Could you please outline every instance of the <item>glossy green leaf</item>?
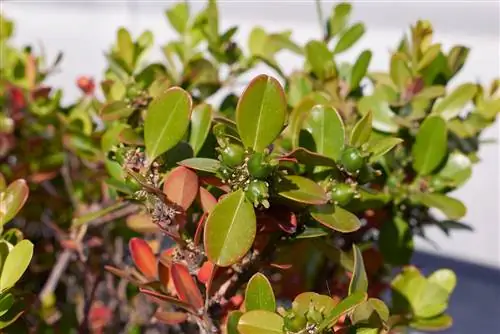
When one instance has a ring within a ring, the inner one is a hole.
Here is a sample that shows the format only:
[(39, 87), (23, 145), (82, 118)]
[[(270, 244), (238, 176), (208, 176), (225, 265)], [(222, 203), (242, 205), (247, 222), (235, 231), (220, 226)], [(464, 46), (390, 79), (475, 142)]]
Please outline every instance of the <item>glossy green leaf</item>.
[(317, 166), (324, 166), (335, 167), (337, 166), (334, 160), (330, 158), (320, 154), (312, 152), (304, 148), (300, 147), (285, 155), (286, 158), (294, 158), (300, 163), (308, 165)]
[(380, 230), (378, 245), (385, 261), (390, 264), (399, 266), (408, 264), (410, 261), (413, 254), (414, 245), (412, 232), (408, 223), (400, 217), (394, 217), (394, 220), (389, 220), (384, 222)]
[(272, 287), (268, 279), (263, 274), (257, 273), (249, 280), (246, 288), (245, 297), (245, 308), (246, 312), (254, 310), (263, 310), (273, 312), (276, 310), (276, 303), (275, 298)]
[(351, 4), (347, 3), (339, 3), (333, 8), (333, 12), (331, 17), (329, 21), (330, 28), (330, 32), (331, 36), (335, 36), (344, 29), (348, 21), (352, 8)]
[(367, 292), (368, 288), (368, 280), (365, 268), (362, 254), (359, 248), (353, 243), (352, 249), (353, 247), (354, 261), (354, 268), (351, 279), (349, 287), (349, 295), (357, 292)]
[(278, 194), (283, 197), (297, 202), (308, 204), (314, 204), (318, 205), (323, 204), (327, 202), (327, 198), (326, 194), (322, 188), (315, 182), (307, 178), (299, 176), (289, 175), (291, 176), (284, 176), (280, 181), (278, 185)]
[(297, 105), (292, 111), (289, 118), (289, 124), (288, 126), (292, 143), (293, 148), (300, 148), (299, 143), (300, 133), (302, 129), (303, 123), (313, 107), (318, 104), (328, 104), (328, 97), (323, 94), (316, 93), (312, 93), (300, 101)]
[(203, 103), (195, 107), (192, 112), (191, 119), (191, 124), (189, 142), (193, 150), (195, 157), (202, 147), (209, 133), (211, 127), (213, 111), (211, 106), (205, 103)]
[(0, 227), (1, 227), (15, 217), (16, 214), (21, 210), (25, 203), (28, 197), (29, 193), (29, 189), (27, 184), (24, 179), (18, 179), (10, 184), (4, 191), (0, 192)]
[(441, 164), (447, 153), (447, 135), (446, 122), (441, 117), (433, 116), (425, 119), (420, 128), (416, 136), (415, 143), (412, 149), (413, 163), (413, 167), (420, 175), (427, 175), (431, 173)]
[(431, 274), (428, 278), (429, 282), (436, 284), (440, 286), (446, 290), (449, 294), (451, 294), (456, 286), (457, 282), (457, 278), (455, 273), (452, 270), (448, 269), (439, 269)]
[(5, 261), (2, 271), (0, 279), (0, 291), (4, 291), (14, 286), (14, 285), (21, 277), (27, 269), (33, 255), (33, 251), (34, 245), (28, 240), (23, 240), (15, 245), (13, 249), (9, 253)]
[(341, 117), (335, 109), (329, 106), (321, 105), (315, 105), (305, 120), (304, 128), (311, 134), (314, 140), (316, 152), (322, 155), (338, 160), (344, 148), (345, 142), (345, 128)]
[(420, 331), (442, 331), (447, 329), (451, 327), (453, 323), (453, 319), (447, 314), (443, 314), (432, 318), (420, 319), (413, 319), (409, 324), (410, 327)]
[(352, 26), (344, 32), (343, 32), (335, 46), (333, 53), (338, 54), (347, 50), (353, 46), (363, 35), (365, 32), (365, 26), (361, 23), (357, 23)]
[(226, 325), (226, 330), (227, 334), (240, 334), (238, 331), (237, 327), (239, 322), (239, 320), (243, 314), (243, 312), (239, 311), (233, 311), (229, 313), (228, 318)]
[(245, 146), (250, 148), (257, 152), (261, 152), (271, 144), (281, 132), (285, 121), (287, 103), (283, 89), (280, 84), (275, 78), (265, 75), (260, 75), (253, 79), (243, 93), (238, 103), (236, 113), (236, 122), (239, 134)]
[(462, 112), (466, 106), (473, 98), (476, 94), (477, 90), (477, 86), (471, 83), (467, 83), (458, 87), (451, 93), (443, 98), (439, 101), (435, 103), (432, 110), (432, 114), (439, 115), (446, 120), (454, 118)]
[(455, 186), (459, 186), (465, 183), (469, 179), (472, 174), (472, 163), (470, 159), (465, 155), (459, 152), (452, 152), (448, 157), (448, 159), (444, 167), (439, 172), (437, 175), (445, 179), (449, 180), (453, 182)]
[(180, 34), (185, 33), (188, 25), (189, 17), (189, 9), (188, 4), (184, 2), (181, 2), (174, 5), (170, 8), (166, 10), (166, 15), (170, 23), (175, 30)]
[(211, 212), (207, 220), (204, 231), (204, 244), (208, 259), (219, 267), (226, 267), (237, 262), (240, 258), (244, 256), (250, 248), (254, 240), (256, 232), (256, 216), (252, 205), (246, 198), (245, 194), (241, 189), (223, 198), (215, 207)]
[(350, 140), (350, 145), (354, 147), (359, 147), (367, 142), (370, 138), (372, 130), (372, 112), (368, 111), (355, 125), (351, 133)]
[(395, 133), (399, 130), (399, 126), (394, 119), (395, 118), (395, 114), (391, 109), (387, 101), (385, 101), (381, 96), (375, 95), (370, 96), (365, 96), (360, 99), (358, 103), (358, 110), (363, 116), (371, 110), (373, 114), (373, 128), (382, 132), (391, 133)]
[(344, 299), (338, 304), (335, 307), (325, 318), (318, 328), (320, 332), (321, 331), (327, 328), (334, 326), (341, 316), (353, 310), (357, 306), (366, 300), (367, 294), (362, 291), (351, 294)]
[(414, 199), (419, 202), (429, 207), (438, 209), (450, 219), (459, 219), (465, 216), (467, 210), (464, 204), (460, 201), (452, 197), (446, 195), (435, 193), (419, 193), (414, 195)]
[(404, 89), (410, 81), (412, 76), (409, 68), (405, 59), (405, 56), (400, 53), (396, 53), (391, 57), (390, 72), (391, 78), (395, 85), (401, 89)]
[(12, 324), (22, 315), (23, 315), (24, 311), (20, 310), (12, 310), (17, 307), (13, 306), (6, 314), (0, 317), (0, 329), (2, 329)]
[(366, 75), (372, 56), (371, 51), (365, 49), (360, 55), (356, 61), (353, 66), (350, 74), (349, 85), (351, 91), (356, 90), (359, 86), (361, 81)]
[(369, 161), (372, 163), (376, 161), (381, 157), (387, 153), (399, 144), (403, 142), (403, 140), (399, 138), (393, 137), (386, 137), (388, 138), (376, 139), (368, 143), (367, 151), (371, 154)]
[(305, 52), (307, 61), (311, 67), (313, 73), (318, 77), (322, 79), (333, 77), (336, 75), (336, 69), (332, 53), (328, 49), (325, 43), (320, 41), (314, 41), (314, 40), (307, 43), (305, 47)]
[(218, 160), (206, 158), (191, 158), (180, 161), (178, 164), (192, 169), (214, 173), (220, 168), (220, 163)]
[(0, 296), (0, 317), (1, 317), (8, 312), (7, 311), (11, 308), (14, 303), (14, 298), (12, 294), (10, 293), (6, 293), (1, 295)]
[(185, 91), (177, 86), (169, 89), (162, 95), (154, 99), (149, 105), (144, 123), (144, 132), (146, 149), (146, 153), (150, 163), (156, 159), (160, 155), (164, 153), (176, 145), (183, 137), (189, 125), (190, 113), (191, 115), (192, 101), (190, 95)]
[(312, 217), (323, 225), (334, 230), (344, 233), (349, 233), (357, 230), (362, 226), (357, 216), (346, 210), (340, 207), (329, 204), (315, 206), (310, 209), (310, 213)]
[(430, 65), (439, 54), (441, 51), (441, 44), (435, 44), (431, 46), (424, 52), (424, 53), (422, 57), (418, 63), (417, 70), (420, 71)]
[(383, 322), (387, 322), (389, 318), (389, 310), (386, 304), (382, 300), (374, 298), (369, 298), (367, 301), (357, 306), (352, 314), (351, 318), (352, 324), (358, 324), (362, 323), (371, 324), (374, 315)]
[(255, 310), (243, 314), (239, 320), (237, 328), (240, 334), (282, 334), (284, 322), (282, 317), (275, 313), (267, 311), (261, 310)]

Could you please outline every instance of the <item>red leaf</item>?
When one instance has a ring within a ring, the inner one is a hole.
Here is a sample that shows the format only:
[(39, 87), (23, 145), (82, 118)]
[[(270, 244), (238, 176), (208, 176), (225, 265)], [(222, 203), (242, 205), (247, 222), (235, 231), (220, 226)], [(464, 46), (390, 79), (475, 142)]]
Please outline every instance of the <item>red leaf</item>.
[(226, 192), (230, 192), (230, 187), (222, 182), (219, 178), (212, 176), (201, 177), (200, 179), (203, 184), (208, 185), (214, 186)]
[(195, 199), (198, 192), (199, 186), (198, 177), (195, 172), (183, 166), (179, 166), (172, 170), (164, 179), (163, 191), (167, 196), (167, 198), (181, 207), (185, 210), (189, 208)]
[(204, 306), (204, 302), (200, 291), (196, 283), (190, 274), (188, 268), (182, 264), (178, 263), (172, 263), (171, 270), (171, 276), (178, 295), (181, 300), (191, 305), (196, 309), (200, 309)]
[(200, 186), (199, 191), (198, 198), (201, 206), (204, 212), (209, 213), (217, 203), (217, 199), (206, 189)]
[(180, 324), (186, 321), (188, 317), (186, 313), (180, 312), (175, 312), (157, 311), (154, 316), (157, 319), (161, 322), (170, 325), (175, 325)]
[(153, 279), (157, 277), (157, 262), (153, 252), (151, 248), (143, 239), (137, 238), (132, 238), (129, 243), (129, 249), (132, 256), (134, 262), (138, 269), (148, 278)]
[(170, 271), (169, 266), (166, 265), (165, 261), (162, 261), (160, 258), (160, 261), (158, 263), (158, 272), (159, 280), (162, 284), (164, 287), (168, 287), (168, 285), (170, 277)]
[(148, 296), (154, 301), (161, 305), (166, 302), (182, 308), (188, 311), (193, 312), (194, 312), (193, 307), (190, 305), (180, 300), (170, 296), (151, 290), (142, 288), (138, 288), (140, 292), (147, 295)]
[(215, 266), (212, 262), (206, 260), (199, 270), (197, 276), (198, 281), (204, 284), (208, 284), (207, 283), (210, 279)]
[(198, 222), (194, 237), (193, 241), (195, 245), (198, 245), (200, 242), (202, 235), (203, 230), (206, 220), (208, 213), (204, 213), (200, 218)]

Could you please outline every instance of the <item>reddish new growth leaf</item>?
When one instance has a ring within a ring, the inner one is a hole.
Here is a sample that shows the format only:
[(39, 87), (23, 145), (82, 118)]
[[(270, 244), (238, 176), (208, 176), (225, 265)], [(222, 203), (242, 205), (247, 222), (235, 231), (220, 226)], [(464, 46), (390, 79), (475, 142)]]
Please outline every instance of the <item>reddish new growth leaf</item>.
[(200, 186), (199, 191), (198, 198), (200, 205), (205, 213), (209, 213), (217, 203), (217, 199), (206, 189)]
[(223, 181), (214, 176), (207, 176), (200, 178), (201, 183), (206, 185), (210, 185), (218, 188), (226, 192), (230, 192), (230, 187), (222, 182)]
[(205, 212), (200, 218), (198, 222), (194, 237), (193, 241), (195, 245), (198, 245), (200, 242), (202, 235), (203, 229), (205, 225), (207, 217), (208, 217), (208, 213)]
[(82, 76), (77, 79), (77, 86), (87, 95), (93, 95), (95, 88), (95, 84), (93, 79), (89, 77), (85, 76)]
[(167, 267), (167, 261), (162, 261), (160, 258), (160, 261), (158, 263), (158, 276), (159, 280), (162, 284), (164, 287), (168, 287), (168, 285), (170, 278), (170, 269), (168, 265)]
[(198, 177), (195, 172), (183, 166), (179, 166), (172, 170), (164, 179), (163, 191), (166, 195), (168, 199), (181, 207), (185, 210), (189, 208), (195, 199), (198, 192), (199, 186)]
[(209, 261), (206, 261), (201, 267), (199, 271), (198, 270), (197, 278), (199, 282), (204, 284), (206, 285), (209, 281), (212, 275), (214, 268), (215, 267), (213, 263)]
[(171, 270), (171, 276), (178, 295), (181, 300), (191, 305), (196, 309), (201, 309), (204, 305), (203, 298), (199, 289), (196, 283), (190, 274), (188, 268), (182, 264), (178, 263), (172, 263)]
[(158, 311), (154, 314), (155, 318), (164, 323), (168, 325), (175, 325), (180, 324), (186, 321), (188, 316), (187, 313), (179, 312), (174, 312)]
[(139, 238), (132, 238), (129, 243), (129, 249), (132, 256), (134, 262), (137, 267), (147, 278), (151, 279), (155, 279), (157, 276), (157, 262), (153, 252), (150, 246), (143, 240)]

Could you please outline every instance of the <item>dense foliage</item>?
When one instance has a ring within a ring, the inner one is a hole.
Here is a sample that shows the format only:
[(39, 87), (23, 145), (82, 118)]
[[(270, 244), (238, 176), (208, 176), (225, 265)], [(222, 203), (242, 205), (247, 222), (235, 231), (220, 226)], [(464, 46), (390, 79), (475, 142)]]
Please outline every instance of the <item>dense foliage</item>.
[[(0, 327), (11, 325), (12, 332), (62, 333), (226, 333), (230, 334), (325, 333), (398, 333), (410, 327), (421, 330), (439, 330), (451, 326), (452, 320), (445, 312), (457, 280), (450, 269), (440, 269), (426, 278), (411, 263), (414, 236), (425, 237), (425, 226), (435, 225), (445, 231), (470, 228), (459, 221), (467, 213), (464, 204), (447, 194), (463, 185), (471, 174), (483, 129), (493, 124), (500, 109), (500, 80), (488, 86), (468, 82), (451, 89), (447, 85), (464, 65), (469, 51), (464, 45), (445, 50), (433, 40), (430, 22), (418, 21), (393, 50), (387, 72), (370, 72), (371, 51), (366, 50), (350, 63), (338, 63), (335, 58), (356, 43), (366, 32), (363, 23), (350, 23), (351, 5), (344, 3), (336, 5), (324, 26), (324, 35), (301, 46), (293, 41), (291, 31), (267, 32), (258, 26), (251, 31), (246, 47), (236, 43), (237, 26), (221, 32), (216, 1), (208, 1), (206, 9), (193, 14), (185, 2), (167, 8), (166, 17), (179, 36), (162, 47), (166, 61), (151, 64), (145, 56), (154, 43), (152, 33), (147, 30), (135, 39), (124, 27), (117, 32), (116, 42), (106, 54), (109, 64), (97, 95), (94, 80), (83, 76), (76, 81), (83, 95), (70, 106), (61, 106), (62, 93), (43, 84), (62, 59), (60, 55), (50, 66), (29, 47), (18, 49), (11, 44), (13, 23), (1, 18), (0, 144), (0, 226), (5, 229), (0, 244)], [(275, 55), (290, 51), (304, 58), (302, 69), (282, 68)], [(266, 64), (275, 75), (252, 75), (258, 64)], [(254, 78), (240, 92), (238, 84), (250, 74)], [(34, 248), (28, 238), (36, 245), (28, 271), (13, 289), (29, 262)]]

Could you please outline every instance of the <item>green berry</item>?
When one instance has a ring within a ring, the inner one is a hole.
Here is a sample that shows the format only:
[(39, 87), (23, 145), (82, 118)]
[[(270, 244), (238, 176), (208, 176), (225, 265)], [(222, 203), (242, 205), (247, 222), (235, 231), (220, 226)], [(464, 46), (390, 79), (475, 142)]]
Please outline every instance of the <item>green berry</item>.
[(266, 161), (263, 153), (254, 153), (249, 159), (247, 164), (248, 170), (251, 176), (252, 176), (259, 179), (263, 179), (267, 177), (271, 172), (272, 170), (272, 166)]
[(344, 183), (343, 183), (336, 185), (333, 189), (331, 193), (331, 199), (340, 205), (343, 206), (347, 205), (353, 198), (355, 193), (354, 189), (349, 185)]
[(241, 145), (230, 143), (232, 144), (228, 144), (225, 148), (224, 147), (221, 153), (222, 161), (223, 163), (230, 167), (235, 167), (239, 165), (243, 162), (245, 154), (243, 147)]
[(350, 173), (354, 173), (358, 171), (363, 167), (365, 163), (364, 159), (358, 149), (354, 148), (348, 148), (343, 151), (343, 152), (341, 156), (341, 160), (342, 164), (346, 170)]

